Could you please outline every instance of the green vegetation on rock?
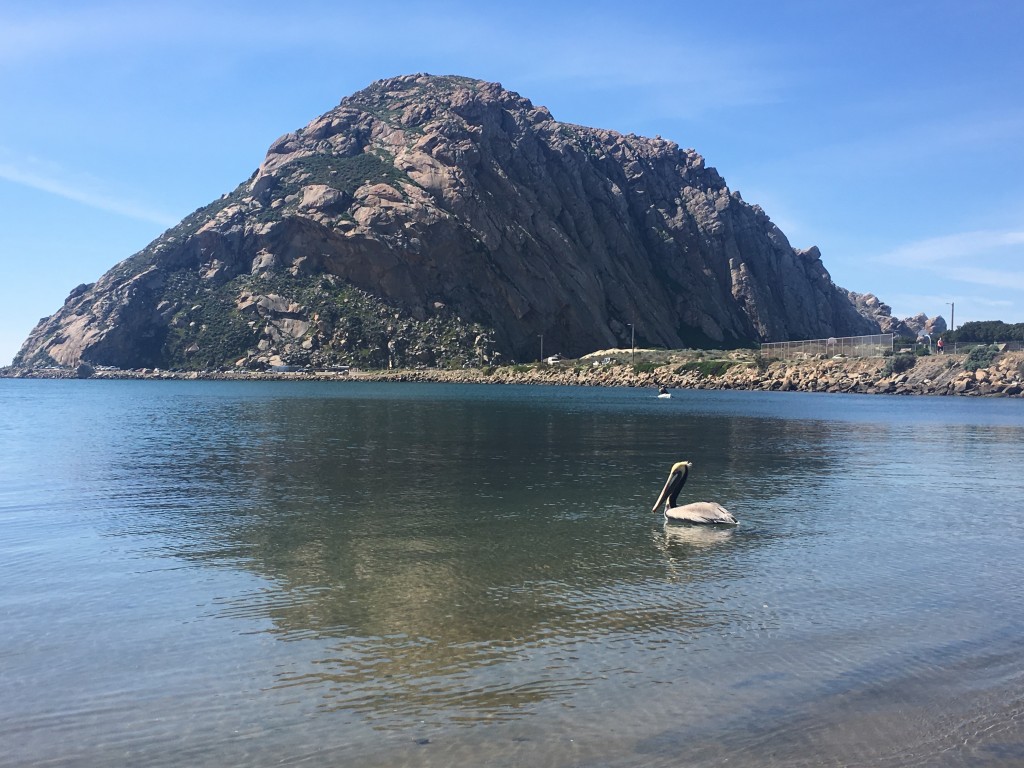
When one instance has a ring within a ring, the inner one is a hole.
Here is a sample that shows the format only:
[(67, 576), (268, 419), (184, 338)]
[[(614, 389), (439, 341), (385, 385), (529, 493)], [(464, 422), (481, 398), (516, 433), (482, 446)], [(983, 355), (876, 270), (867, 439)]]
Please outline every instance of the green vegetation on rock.
[(971, 349), (966, 358), (963, 366), (965, 370), (972, 371), (989, 367), (999, 354), (998, 348), (992, 344), (988, 346), (982, 346)]
[[(333, 276), (242, 275), (216, 286), (202, 280), (193, 273), (182, 271), (168, 279), (161, 304), (171, 314), (167, 336), (156, 358), (162, 368), (200, 370), (234, 366), (239, 360), (249, 367), (260, 367), (275, 352), (286, 365), (321, 367), (349, 365), (365, 368), (413, 367), (419, 364), (455, 368), (482, 362), (489, 354), (487, 328), (464, 322), (443, 309), (422, 320)], [(295, 312), (268, 311), (264, 305), (276, 304), (296, 307)], [(274, 297), (260, 304), (258, 297)], [(292, 335), (305, 325), (305, 332)]]
[(737, 362), (733, 360), (710, 359), (704, 360), (702, 359), (688, 362), (683, 364), (676, 369), (676, 373), (695, 372), (704, 377), (716, 377), (721, 376), (733, 366)]
[(916, 363), (917, 358), (913, 355), (907, 354), (900, 354), (887, 357), (883, 369), (884, 376), (893, 376), (911, 369)]
[(282, 191), (285, 195), (298, 193), (302, 186), (310, 184), (324, 184), (349, 195), (365, 184), (383, 183), (400, 188), (401, 184), (410, 182), (409, 177), (396, 169), (393, 164), (393, 158), (369, 152), (347, 157), (327, 154), (313, 155), (297, 159), (282, 169)]

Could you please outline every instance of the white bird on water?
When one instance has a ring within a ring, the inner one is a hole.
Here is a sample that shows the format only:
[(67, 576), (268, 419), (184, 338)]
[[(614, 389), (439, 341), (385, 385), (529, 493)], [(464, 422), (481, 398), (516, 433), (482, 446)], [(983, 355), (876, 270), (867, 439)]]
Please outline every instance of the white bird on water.
[(739, 523), (732, 514), (721, 505), (715, 502), (698, 502), (677, 506), (676, 502), (680, 491), (685, 483), (692, 463), (688, 461), (681, 461), (672, 466), (667, 480), (652, 511), (657, 511), (664, 501), (664, 514), (667, 520), (699, 524), (736, 525)]

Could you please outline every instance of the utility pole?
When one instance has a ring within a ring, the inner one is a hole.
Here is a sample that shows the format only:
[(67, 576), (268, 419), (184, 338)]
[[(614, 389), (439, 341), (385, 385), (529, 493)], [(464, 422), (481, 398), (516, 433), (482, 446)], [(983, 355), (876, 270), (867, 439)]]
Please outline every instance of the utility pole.
[(540, 344), (540, 355), (539, 362), (543, 362), (543, 334), (539, 334)]
[(635, 324), (631, 323), (627, 325), (629, 325), (631, 329), (631, 364), (635, 364)]
[[(949, 331), (952, 333), (955, 329), (955, 302), (949, 302), (947, 303), (951, 308), (951, 314)], [(956, 353), (956, 344), (954, 340), (953, 352)]]

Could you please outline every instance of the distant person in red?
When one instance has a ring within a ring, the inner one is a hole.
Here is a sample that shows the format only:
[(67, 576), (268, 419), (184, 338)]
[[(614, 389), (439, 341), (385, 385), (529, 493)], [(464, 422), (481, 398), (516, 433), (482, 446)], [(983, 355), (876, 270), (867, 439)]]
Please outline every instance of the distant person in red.
[(937, 348), (939, 353), (942, 354), (944, 353), (944, 342), (942, 338), (940, 337), (937, 341)]

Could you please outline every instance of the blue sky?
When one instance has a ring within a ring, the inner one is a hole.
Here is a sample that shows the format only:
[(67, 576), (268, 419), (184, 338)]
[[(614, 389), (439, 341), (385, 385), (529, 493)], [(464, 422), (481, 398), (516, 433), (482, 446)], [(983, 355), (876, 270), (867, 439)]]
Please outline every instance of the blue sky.
[(1024, 3), (944, 0), (734, 0), (730, 2), (517, 2), (495, 7), (479, 2), (385, 3), (293, 2), (19, 2), (0, 0), (0, 365), (8, 364), (38, 319), (59, 309), (72, 287), (97, 278), (198, 207), (231, 190), (259, 165), (270, 142), (332, 108), (341, 98), (381, 78), (410, 73), (457, 74), (498, 82), (548, 109), (559, 120), (674, 140), (701, 153), (748, 202), (760, 204), (796, 247), (818, 246), (835, 283), (854, 291), (875, 293), (901, 317), (921, 312), (948, 317), (954, 302), (956, 325), (971, 320), (1024, 320)]

